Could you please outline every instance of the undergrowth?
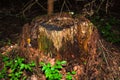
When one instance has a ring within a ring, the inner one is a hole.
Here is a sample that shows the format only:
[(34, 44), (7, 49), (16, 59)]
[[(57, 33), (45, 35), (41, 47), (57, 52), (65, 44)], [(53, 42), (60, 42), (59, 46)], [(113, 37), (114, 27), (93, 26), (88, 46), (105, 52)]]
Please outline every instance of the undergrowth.
[(104, 39), (112, 43), (116, 43), (120, 42), (120, 34), (119, 29), (117, 32), (116, 28), (120, 29), (118, 27), (120, 24), (120, 20), (114, 17), (103, 17), (96, 15), (91, 17), (90, 18), (90, 19), (96, 26), (103, 37)]
[[(42, 71), (43, 71), (45, 75), (48, 80), (61, 80), (63, 75), (62, 74), (61, 72), (60, 74), (60, 70), (64, 67), (62, 65), (66, 64), (66, 61), (56, 61), (56, 62), (53, 66), (49, 63), (46, 64), (43, 62), (40, 63), (42, 67)], [(66, 80), (72, 80), (73, 79), (72, 76), (73, 75), (75, 74), (75, 71), (71, 71), (73, 72), (67, 72), (66, 75)]]
[[(34, 62), (26, 63), (24, 58), (18, 57), (18, 56), (14, 58), (9, 58), (9, 57), (5, 55), (0, 55), (1, 56), (2, 56), (2, 62), (3, 66), (0, 72), (0, 80), (2, 79), (5, 80), (3, 79), (8, 80), (8, 79), (11, 80), (19, 80), (23, 79), (21, 80), (26, 80), (28, 77), (26, 73), (27, 72), (31, 72), (32, 74), (34, 73), (33, 68), (35, 68), (36, 64)], [(40, 63), (41, 68), (47, 80), (60, 80), (62, 79), (64, 75), (61, 73), (60, 73), (63, 67), (64, 64), (65, 66), (66, 62), (67, 61), (56, 61), (56, 62), (53, 66), (49, 63), (41, 62)], [(76, 73), (73, 71), (71, 72), (66, 72), (65, 75), (66, 80), (72, 80), (73, 78), (72, 76)]]
[(2, 61), (4, 64), (4, 65), (1, 71), (0, 72), (0, 79), (4, 79), (17, 80), (21, 80), (19, 79), (24, 78), (22, 80), (26, 79), (26, 75), (25, 77), (23, 74), (24, 71), (28, 71), (32, 72), (32, 67), (36, 66), (35, 65), (35, 63), (33, 62), (29, 63), (25, 63), (25, 62), (24, 58), (18, 57), (17, 57), (13, 59), (12, 59), (7, 56), (2, 56)]

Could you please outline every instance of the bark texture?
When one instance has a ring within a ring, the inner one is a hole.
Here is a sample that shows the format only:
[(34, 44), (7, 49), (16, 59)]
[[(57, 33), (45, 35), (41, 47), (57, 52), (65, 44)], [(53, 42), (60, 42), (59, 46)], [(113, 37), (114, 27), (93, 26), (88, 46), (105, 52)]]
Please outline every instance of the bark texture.
[[(31, 24), (25, 24), (24, 28), (23, 26), (22, 41), (21, 46), (25, 47), (30, 45), (34, 48), (38, 48), (39, 50), (44, 52), (45, 53), (51, 54), (53, 56), (57, 56), (57, 58), (75, 58), (81, 55), (83, 55), (87, 53), (91, 55), (94, 54), (96, 54), (97, 45), (98, 37), (99, 39), (98, 33), (96, 28), (89, 20), (82, 16), (81, 16), (78, 18), (74, 18), (70, 15), (66, 13), (62, 13), (64, 14), (56, 14), (49, 16), (43, 16), (39, 18), (38, 18), (31, 22)], [(30, 38), (30, 42), (28, 41)]]

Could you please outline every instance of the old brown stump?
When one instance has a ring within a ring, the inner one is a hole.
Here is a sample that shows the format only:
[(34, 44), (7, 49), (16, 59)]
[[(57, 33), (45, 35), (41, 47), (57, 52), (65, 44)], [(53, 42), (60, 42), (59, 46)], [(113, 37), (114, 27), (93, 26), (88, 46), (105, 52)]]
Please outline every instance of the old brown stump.
[(22, 38), (20, 43), (21, 47), (28, 47), (31, 45), (32, 48), (36, 48), (43, 52), (51, 55), (52, 56), (57, 58), (58, 59), (65, 59), (80, 58), (81, 55), (93, 55), (93, 58), (96, 53), (96, 46), (98, 38), (98, 33), (96, 28), (89, 20), (82, 16), (81, 16), (78, 18), (74, 18), (70, 15), (65, 13), (63, 14), (56, 14), (49, 16), (44, 16), (37, 18), (30, 23), (32, 24), (25, 24), (23, 28)]

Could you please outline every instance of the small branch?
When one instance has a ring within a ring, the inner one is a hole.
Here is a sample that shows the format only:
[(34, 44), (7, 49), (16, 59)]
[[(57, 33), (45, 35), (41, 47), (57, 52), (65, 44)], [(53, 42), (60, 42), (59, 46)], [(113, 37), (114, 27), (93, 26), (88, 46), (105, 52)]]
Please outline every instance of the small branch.
[(60, 11), (60, 15), (61, 15), (65, 4), (65, 0), (64, 1), (63, 3)]
[(106, 5), (106, 14), (108, 11), (108, 6), (109, 8), (108, 2), (109, 4), (109, 0), (107, 0)]
[[(108, 66), (110, 71), (112, 70), (112, 69), (109, 63), (108, 62), (107, 58), (104, 51), (103, 53), (102, 51), (103, 55), (103, 56), (107, 65)], [(102, 48), (102, 49), (106, 51), (107, 54), (109, 52), (112, 53), (106, 49), (103, 45), (101, 41), (102, 40), (99, 40), (100, 44)], [(112, 80), (116, 79), (114, 78), (114, 74), (113, 73), (111, 77), (112, 79)]]
[(102, 0), (102, 1), (98, 7), (98, 9), (96, 10), (97, 14), (100, 9), (104, 1), (105, 0)]
[[(107, 65), (108, 66), (109, 66), (108, 61), (104, 52), (102, 52), (103, 54), (103, 56)], [(99, 40), (100, 44), (105, 51), (106, 51), (106, 50), (101, 41), (102, 40)]]
[(47, 9), (41, 5), (38, 1), (39, 0), (36, 0), (36, 2), (43, 10), (47, 11)]
[(23, 8), (23, 10), (18, 14), (16, 15), (22, 14), (25, 18), (25, 12), (30, 9), (31, 9), (32, 6), (36, 4), (40, 6), (43, 10), (47, 11), (47, 9), (42, 6), (38, 1), (39, 0), (34, 0), (36, 1), (32, 0), (28, 2), (27, 2)]
[[(69, 12), (70, 12), (70, 10), (66, 2), (65, 5)], [(70, 5), (69, 1), (68, 2)], [(72, 6), (72, 5), (71, 4), (71, 6)]]
[(22, 13), (25, 18), (25, 14), (24, 13), (33, 6), (36, 2), (33, 2), (33, 3), (27, 6), (22, 12)]

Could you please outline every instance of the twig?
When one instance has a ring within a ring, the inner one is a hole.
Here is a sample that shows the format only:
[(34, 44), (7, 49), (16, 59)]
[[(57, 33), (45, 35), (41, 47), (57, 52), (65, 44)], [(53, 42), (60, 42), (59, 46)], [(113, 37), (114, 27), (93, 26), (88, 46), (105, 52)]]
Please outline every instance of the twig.
[(41, 5), (38, 1), (39, 0), (36, 0), (36, 2), (43, 10), (47, 11), (47, 9)]
[[(106, 56), (104, 52), (102, 52), (103, 54), (103, 56), (107, 65), (109, 68), (109, 70), (112, 70), (110, 64), (109, 64)], [(103, 45), (101, 41), (102, 40), (99, 40), (100, 44), (102, 47), (106, 52), (107, 54), (108, 52), (108, 51)], [(112, 74), (112, 79), (114, 80), (114, 74)]]
[[(67, 3), (66, 1), (65, 5), (69, 12), (70, 12), (70, 10), (67, 4)], [(68, 0), (67, 0), (69, 5), (71, 5), (72, 6)]]
[(64, 1), (61, 8), (60, 13), (60, 17), (63, 10), (65, 4), (65, 0)]
[(102, 0), (102, 1), (98, 7), (98, 9), (96, 10), (97, 14), (100, 9), (104, 1), (105, 0)]
[(109, 4), (109, 0), (107, 0), (106, 5), (106, 14), (108, 11), (108, 6), (109, 8), (108, 2)]
[(36, 2), (33, 2), (33, 3), (29, 5), (22, 11), (24, 17), (26, 15), (24, 13), (33, 6)]
[[(43, 10), (47, 11), (47, 9), (42, 6), (38, 1), (39, 0), (35, 0), (33, 3), (33, 0), (32, 0), (25, 4), (24, 8), (23, 6), (23, 9), (19, 14), (22, 14), (25, 18), (25, 12), (31, 8), (32, 6), (36, 4), (40, 6)], [(17, 14), (17, 15), (18, 15), (18, 14)]]
[[(60, 13), (60, 17), (64, 7), (65, 6), (68, 10), (70, 13), (70, 9), (67, 4), (66, 0), (64, 0), (64, 1), (61, 8)], [(68, 3), (70, 4), (69, 1)]]
[[(109, 66), (106, 56), (104, 52), (102, 52), (105, 59), (105, 61), (107, 65), (108, 66)], [(105, 49), (101, 41), (102, 40), (99, 40), (100, 44), (104, 50), (105, 50)]]

